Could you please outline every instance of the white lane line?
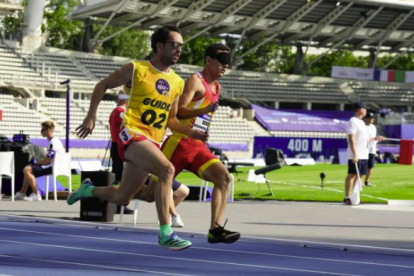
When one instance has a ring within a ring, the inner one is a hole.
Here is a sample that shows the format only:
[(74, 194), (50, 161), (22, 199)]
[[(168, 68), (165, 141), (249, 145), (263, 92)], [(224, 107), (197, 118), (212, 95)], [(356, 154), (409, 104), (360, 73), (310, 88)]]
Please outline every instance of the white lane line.
[[(278, 184), (280, 184), (292, 186), (300, 186), (305, 188), (320, 189), (321, 189), (320, 186), (302, 185), (300, 185), (296, 183), (286, 182), (280, 181), (276, 181), (268, 180), (268, 182)], [(361, 193), (361, 196), (364, 196), (370, 198), (377, 199), (383, 201), (387, 201), (390, 199), (379, 197), (377, 197)], [(324, 190), (336, 192), (341, 193), (343, 193), (343, 191), (335, 189), (325, 188)]]
[[(410, 249), (391, 248), (374, 246), (350, 244), (333, 243), (303, 240), (298, 240), (275, 238), (251, 236), (244, 235), (240, 243), (258, 243), (259, 240), (263, 242), (273, 241), (281, 245), (299, 246), (306, 245), (311, 248), (322, 249), (338, 249), (342, 250), (345, 248), (351, 251), (367, 253), (382, 254), (414, 255), (414, 250)], [(89, 226), (89, 228), (101, 230), (116, 230), (128, 232), (151, 234), (158, 233), (158, 228), (156, 229), (139, 228), (128, 226), (116, 225), (116, 224), (111, 227), (107, 224), (103, 224), (86, 222), (71, 222), (76, 224), (68, 224), (66, 220), (34, 217), (27, 217), (32, 221), (49, 223), (50, 227), (57, 226), (61, 227), (68, 226), (76, 227), (79, 223), (81, 227)], [(85, 237), (88, 238), (131, 243), (131, 241), (115, 239), (91, 237)], [(206, 233), (198, 233), (187, 231), (180, 231), (180, 233), (185, 233), (191, 235), (197, 234), (204, 237)], [(32, 230), (26, 230), (6, 228), (0, 228), (1, 229), (25, 232)], [(68, 234), (47, 233), (51, 235), (66, 236), (72, 236)], [(136, 242), (142, 244), (150, 244), (157, 245), (157, 243), (145, 242)], [(20, 216), (10, 215), (4, 215), (7, 217), (16, 218), (20, 218)], [(140, 232), (136, 230), (153, 230), (155, 232)], [(84, 238), (83, 236), (75, 235), (71, 235), (74, 237)], [(31, 231), (34, 233), (43, 234), (44, 232)]]
[(343, 193), (343, 191), (341, 190), (330, 188), (325, 188), (325, 190), (336, 192), (341, 193)]
[(159, 274), (167, 275), (182, 276), (196, 276), (198, 275), (192, 274), (187, 274), (171, 273), (159, 271), (155, 271), (139, 269), (130, 269), (122, 267), (110, 266), (99, 265), (83, 263), (65, 261), (51, 260), (47, 260), (38, 258), (34, 258), (17, 256), (4, 255), (0, 254), (0, 259), (1, 257), (6, 258), (11, 258), (21, 260), (30, 260), (38, 262), (45, 262), (63, 264), (68, 264), (78, 266), (101, 268), (120, 271), (137, 272), (141, 272)]
[(399, 265), (393, 264), (376, 263), (370, 262), (357, 261), (345, 260), (325, 258), (309, 257), (281, 254), (270, 253), (256, 252), (243, 251), (224, 249), (205, 248), (201, 247), (191, 247), (194, 249), (201, 249), (205, 250), (225, 252), (234, 253), (240, 253), (245, 254), (258, 255), (274, 257), (280, 257), (300, 259), (309, 260), (323, 261), (330, 262), (345, 263), (365, 265), (379, 266), (392, 267), (403, 268), (414, 269), (414, 266)]
[(305, 186), (312, 189), (322, 190), (321, 187), (315, 186)]
[(389, 199), (385, 198), (370, 196), (372, 195), (362, 194), (363, 196), (371, 198), (378, 199), (385, 201), (389, 201)]
[[(269, 241), (280, 242), (281, 245), (294, 244), (297, 246), (307, 245), (310, 246), (315, 246), (316, 249), (328, 249), (326, 248), (333, 249), (342, 249), (344, 248), (352, 250), (356, 252), (364, 253), (389, 254), (395, 254), (397, 253), (402, 254), (406, 254), (402, 256), (409, 256), (411, 257), (414, 253), (414, 249), (406, 249), (394, 248), (380, 247), (365, 245), (345, 244), (337, 243), (333, 243), (313, 241), (301, 240), (283, 239), (267, 237), (259, 237), (244, 235), (243, 238), (255, 239), (256, 241), (247, 240), (243, 240), (243, 242), (248, 243), (258, 243), (259, 239), (263, 244)], [(359, 249), (361, 251), (355, 251)]]
[[(302, 247), (304, 244), (309, 248), (331, 250), (342, 250), (346, 249), (350, 251), (368, 254), (386, 254), (408, 256), (414, 255), (414, 250), (388, 247), (382, 247), (365, 245), (351, 244), (345, 244), (329, 242), (325, 242), (306, 240), (298, 240), (277, 238), (254, 236), (243, 235), (243, 238), (237, 243), (263, 243), (268, 244), (269, 241), (275, 242), (277, 245)], [(69, 221), (61, 219), (38, 217), (25, 217), (28, 221), (47, 224), (51, 227), (63, 227), (67, 226), (74, 227), (78, 226), (84, 228), (89, 227), (90, 229), (131, 232), (134, 233), (153, 234), (157, 234), (159, 230), (158, 228), (140, 228), (132, 226), (127, 226), (114, 224), (109, 225), (109, 224), (75, 221)], [(206, 237), (205, 232), (198, 232), (179, 230), (180, 233), (191, 235), (193, 237)], [(22, 218), (21, 216), (6, 214), (0, 214), (0, 218), (3, 217), (9, 218), (8, 221)], [(0, 229), (19, 231), (29, 231), (27, 230), (13, 229), (0, 227)], [(115, 239), (106, 239), (106, 240), (133, 243), (130, 241), (121, 240)], [(105, 240), (104, 238), (86, 237), (93, 239), (101, 239)], [(63, 235), (61, 234), (49, 233), (52, 235)], [(205, 248), (209, 250), (216, 250), (211, 248)], [(43, 234), (43, 232), (34, 232), (35, 233)], [(74, 236), (76, 237), (83, 238), (83, 236)], [(156, 243), (147, 243), (148, 244), (152, 244), (156, 245)], [(141, 242), (139, 243), (143, 244), (146, 242)], [(192, 247), (193, 249), (199, 247)], [(17, 222), (21, 222), (19, 219)]]
[[(288, 268), (284, 267), (260, 265), (246, 264), (227, 262), (214, 261), (185, 258), (171, 257), (155, 255), (148, 254), (130, 253), (115, 251), (92, 249), (77, 247), (60, 246), (43, 244), (38, 243), (18, 242), (14, 241), (12, 242), (5, 240), (0, 240), (0, 241), (4, 242), (8, 242), (18, 244), (29, 245), (43, 247), (47, 247), (65, 249), (85, 251), (104, 253), (122, 255), (136, 256), (143, 257), (153, 257), (157, 258), (175, 260), (189, 262), (198, 262), (205, 263), (228, 266), (230, 265), (234, 266), (254, 268), (274, 270), (292, 271), (299, 272), (305, 272), (309, 273), (329, 275), (348, 276), (364, 276), (366, 275), (356, 274), (341, 273), (300, 269)], [(89, 264), (84, 264), (80, 263), (38, 259), (26, 257), (20, 257), (5, 255), (0, 255), (0, 257), (8, 257), (15, 258), (19, 259), (40, 260), (47, 262), (54, 262), (79, 265), (90, 266), (113, 269), (122, 269), (124, 268), (112, 267), (114, 268), (104, 266)], [(176, 274), (153, 271), (150, 272), (157, 273), (173, 275), (183, 275), (181, 274)], [(137, 272), (140, 271), (145, 272), (145, 270), (136, 270)], [(131, 271), (136, 271), (134, 270), (128, 270)]]
[[(236, 250), (220, 249), (200, 247), (193, 246), (192, 249), (197, 249), (201, 250), (214, 251), (245, 254), (266, 256), (277, 257), (291, 258), (307, 260), (313, 260), (329, 262), (346, 263), (366, 265), (382, 266), (389, 267), (394, 267), (414, 269), (414, 266), (408, 266), (391, 264), (377, 263), (370, 262), (354, 261), (338, 259), (319, 258), (313, 257), (307, 257), (291, 255), (270, 253), (243, 251)], [(73, 235), (62, 234), (46, 232), (40, 232), (28, 230), (11, 229), (5, 228), (0, 227), (0, 230), (8, 230), (13, 231), (34, 233), (36, 234), (51, 235), (68, 237), (88, 239), (95, 240), (103, 240), (115, 242), (119, 242), (139, 244), (158, 245), (157, 243), (146, 242), (140, 241), (134, 241), (118, 239), (114, 239), (104, 238)], [(20, 243), (16, 241), (0, 240), (1, 241)]]
[(68, 237), (79, 238), (89, 239), (96, 240), (101, 240), (119, 242), (130, 243), (145, 244), (154, 245), (158, 245), (158, 243), (151, 242), (137, 241), (122, 240), (118, 239), (104, 238), (98, 237), (82, 236), (78, 235), (62, 234), (50, 232), (42, 232), (29, 230), (25, 230), (9, 228), (0, 227), (0, 230), (7, 230), (11, 231), (29, 233), (40, 234), (58, 236)]

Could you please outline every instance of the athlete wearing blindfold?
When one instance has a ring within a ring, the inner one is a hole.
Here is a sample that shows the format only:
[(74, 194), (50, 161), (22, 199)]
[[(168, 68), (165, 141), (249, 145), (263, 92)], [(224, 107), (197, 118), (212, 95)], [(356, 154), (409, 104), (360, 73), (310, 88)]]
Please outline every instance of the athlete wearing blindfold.
[[(224, 213), (227, 204), (227, 200), (231, 179), (228, 171), (216, 156), (212, 154), (205, 143), (194, 139), (174, 130), (172, 135), (164, 142), (162, 149), (163, 153), (175, 167), (175, 176), (185, 169), (192, 172), (200, 178), (210, 182), (214, 183), (214, 187), (211, 201), (212, 207), (211, 222), (208, 237), (208, 242), (213, 243), (232, 243), (236, 241), (240, 238), (240, 233), (226, 230), (222, 225)], [(203, 70), (192, 75), (186, 80), (183, 93), (179, 99), (177, 116), (183, 124), (194, 130), (204, 131), (207, 135), (215, 110), (219, 107), (218, 102), (220, 91), (220, 85), (217, 80), (223, 77), (231, 61), (230, 49), (225, 45), (216, 43), (211, 45), (206, 49), (205, 56), (205, 65)]]

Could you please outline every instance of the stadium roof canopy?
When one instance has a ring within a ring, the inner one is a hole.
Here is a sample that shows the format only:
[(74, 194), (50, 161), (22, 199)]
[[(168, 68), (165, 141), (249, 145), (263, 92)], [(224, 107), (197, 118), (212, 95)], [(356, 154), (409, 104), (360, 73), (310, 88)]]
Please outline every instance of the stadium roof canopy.
[[(147, 0), (83, 0), (84, 4), (72, 12), (71, 19), (78, 19), (91, 18), (105, 23), (124, 27), (151, 30), (160, 25), (171, 24), (179, 26), (183, 32), (189, 34), (189, 40), (202, 35), (217, 37), (231, 34), (244, 39), (257, 42), (256, 48), (272, 39), (276, 39), (283, 45), (296, 45), (298, 42), (312, 47), (341, 48), (352, 50), (362, 50), (375, 49), (383, 51), (397, 52), (406, 51), (414, 45), (414, 1), (403, 0), (300, 0)], [(102, 32), (98, 32), (93, 41), (98, 44), (103, 42), (113, 37), (101, 37)]]

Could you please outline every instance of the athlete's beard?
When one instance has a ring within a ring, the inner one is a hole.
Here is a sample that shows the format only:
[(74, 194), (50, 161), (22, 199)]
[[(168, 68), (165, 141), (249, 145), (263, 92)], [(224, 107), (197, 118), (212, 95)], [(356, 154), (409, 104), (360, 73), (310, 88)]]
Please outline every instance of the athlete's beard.
[(173, 56), (162, 56), (161, 59), (161, 61), (164, 65), (169, 66), (175, 65), (177, 63), (173, 60)]

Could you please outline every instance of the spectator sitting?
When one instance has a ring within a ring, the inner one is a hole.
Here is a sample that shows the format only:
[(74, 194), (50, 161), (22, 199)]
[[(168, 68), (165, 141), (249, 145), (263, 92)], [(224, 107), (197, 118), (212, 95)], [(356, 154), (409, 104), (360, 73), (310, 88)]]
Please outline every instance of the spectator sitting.
[[(36, 184), (36, 178), (41, 176), (48, 175), (52, 174), (53, 159), (56, 152), (64, 152), (64, 148), (60, 139), (53, 136), (55, 127), (53, 121), (46, 121), (41, 124), (41, 135), (47, 138), (49, 142), (47, 154), (47, 156), (43, 159), (34, 164), (30, 164), (26, 166), (23, 170), (24, 176), (23, 185), (20, 191), (16, 193), (15, 198), (16, 200), (37, 201), (41, 201), (42, 199), (38, 191)], [(27, 198), (26, 193), (30, 185), (32, 189), (32, 193)]]

